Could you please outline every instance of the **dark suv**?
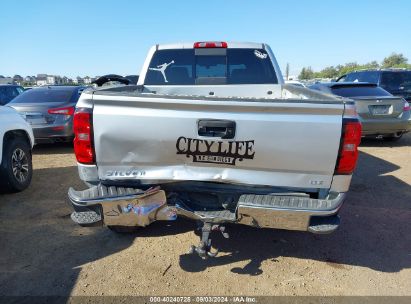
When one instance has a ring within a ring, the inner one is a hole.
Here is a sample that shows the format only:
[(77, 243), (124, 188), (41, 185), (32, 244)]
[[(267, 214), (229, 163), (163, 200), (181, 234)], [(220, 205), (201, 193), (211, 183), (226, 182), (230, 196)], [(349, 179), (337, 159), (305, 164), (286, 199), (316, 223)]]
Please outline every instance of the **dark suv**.
[(24, 92), (24, 90), (22, 86), (16, 85), (7, 84), (5, 85), (0, 85), (0, 105), (5, 105), (8, 103), (23, 92)]
[(352, 72), (342, 76), (336, 82), (363, 82), (374, 83), (381, 87), (393, 95), (402, 97), (408, 101), (411, 101), (411, 70), (393, 69), (383, 69), (379, 70), (364, 70)]

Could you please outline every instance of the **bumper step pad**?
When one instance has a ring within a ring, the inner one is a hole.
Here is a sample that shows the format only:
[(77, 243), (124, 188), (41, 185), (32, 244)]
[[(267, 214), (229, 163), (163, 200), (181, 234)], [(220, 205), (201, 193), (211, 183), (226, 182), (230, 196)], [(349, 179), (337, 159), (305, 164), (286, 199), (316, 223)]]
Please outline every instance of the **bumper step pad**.
[(340, 218), (337, 214), (333, 216), (327, 217), (313, 217), (310, 222), (310, 226), (308, 227), (308, 231), (312, 233), (319, 234), (328, 234), (334, 232), (339, 227), (340, 223)]
[(86, 211), (82, 212), (73, 212), (71, 215), (71, 219), (76, 223), (82, 226), (94, 226), (102, 223), (102, 220), (101, 215), (96, 212), (92, 211)]

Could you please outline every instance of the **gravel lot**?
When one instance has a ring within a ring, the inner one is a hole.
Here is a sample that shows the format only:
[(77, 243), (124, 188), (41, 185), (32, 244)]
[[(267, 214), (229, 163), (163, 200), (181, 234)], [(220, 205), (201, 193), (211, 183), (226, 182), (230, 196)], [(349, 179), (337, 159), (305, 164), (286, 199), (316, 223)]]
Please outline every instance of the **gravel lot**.
[(197, 244), (198, 238), (193, 232), (196, 223), (185, 220), (168, 223), (157, 223), (132, 235), (118, 235), (105, 228), (81, 228), (70, 220), (71, 209), (66, 200), (67, 189), (72, 186), (78, 189), (86, 188), (78, 178), (72, 147), (65, 145), (49, 145), (37, 147), (34, 153), (34, 176), (30, 188), (21, 194), (0, 195), (0, 295), (256, 295), (411, 295), (411, 134), (396, 143), (390, 144), (374, 140), (363, 142), (359, 165), (353, 180), (350, 194), (341, 213), (342, 225), (336, 233), (323, 236), (306, 233), (252, 228), (238, 225), (228, 227), (231, 237), (228, 241), (215, 237), (214, 244), (223, 252), (216, 258), (203, 262), (192, 256), (185, 254), (192, 244)]

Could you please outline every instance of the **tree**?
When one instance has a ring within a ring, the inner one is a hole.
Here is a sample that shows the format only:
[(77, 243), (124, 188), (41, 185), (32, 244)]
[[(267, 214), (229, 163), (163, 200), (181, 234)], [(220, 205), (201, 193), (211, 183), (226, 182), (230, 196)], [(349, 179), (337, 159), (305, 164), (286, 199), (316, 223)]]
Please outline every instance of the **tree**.
[(333, 66), (332, 66), (324, 68), (318, 75), (318, 78), (336, 78), (334, 77), (338, 76), (338, 72), (336, 68)]
[(372, 61), (365, 64), (359, 64), (356, 62), (350, 62), (343, 65), (340, 64), (334, 67), (334, 66), (325, 67), (325, 68), (318, 72), (314, 72), (310, 67), (304, 67), (301, 72), (299, 78), (305, 80), (316, 78), (336, 78), (356, 70), (367, 69), (375, 69), (383, 67), (386, 68), (392, 67), (397, 68), (402, 68), (411, 69), (411, 64), (408, 64), (408, 59), (402, 54), (393, 53), (384, 59), (381, 65), (376, 61)]
[(307, 68), (303, 67), (299, 75), (299, 79), (305, 80), (306, 78), (306, 69)]
[(378, 62), (374, 60), (375, 61), (369, 62), (371, 63), (365, 64), (370, 68), (379, 68), (380, 66)]
[(306, 67), (308, 68), (302, 68), (301, 72), (299, 76), (299, 79), (304, 80), (308, 80), (314, 78), (314, 73), (311, 67)]
[(389, 56), (384, 58), (382, 65), (385, 68), (396, 67), (402, 65), (407, 65), (408, 61), (408, 59), (402, 54), (393, 53)]
[(339, 72), (339, 75), (343, 75), (356, 70), (360, 69), (362, 67), (356, 62), (349, 62), (351, 63), (346, 63)]

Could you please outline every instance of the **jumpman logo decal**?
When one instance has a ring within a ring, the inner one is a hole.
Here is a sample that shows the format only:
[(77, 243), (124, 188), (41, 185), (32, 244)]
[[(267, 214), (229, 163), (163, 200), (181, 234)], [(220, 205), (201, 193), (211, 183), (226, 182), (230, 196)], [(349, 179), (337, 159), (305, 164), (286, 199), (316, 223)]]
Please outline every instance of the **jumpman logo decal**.
[(168, 81), (166, 77), (165, 71), (169, 65), (174, 64), (174, 60), (173, 60), (169, 63), (165, 63), (157, 66), (157, 68), (149, 68), (149, 70), (158, 71), (160, 71), (162, 74), (164, 78), (164, 80), (167, 84)]

